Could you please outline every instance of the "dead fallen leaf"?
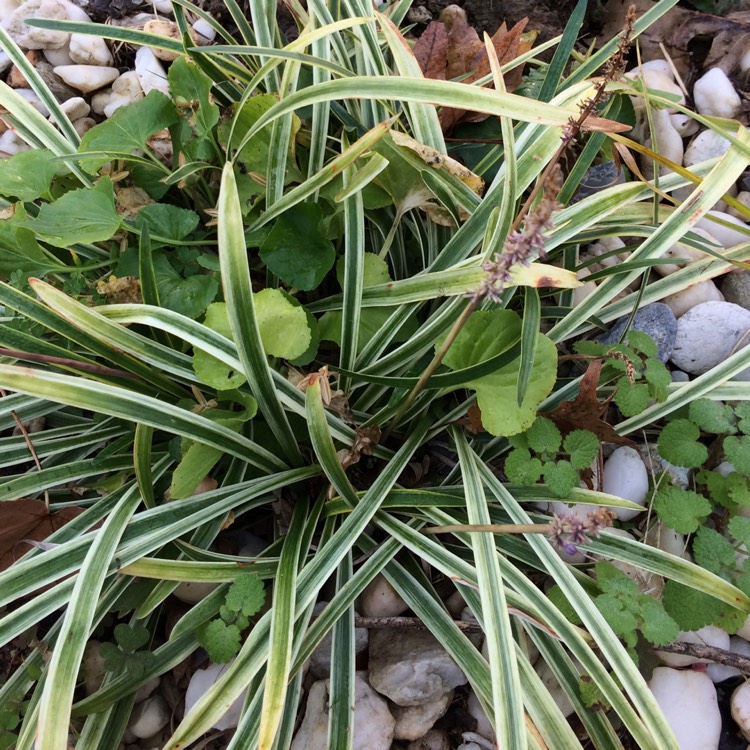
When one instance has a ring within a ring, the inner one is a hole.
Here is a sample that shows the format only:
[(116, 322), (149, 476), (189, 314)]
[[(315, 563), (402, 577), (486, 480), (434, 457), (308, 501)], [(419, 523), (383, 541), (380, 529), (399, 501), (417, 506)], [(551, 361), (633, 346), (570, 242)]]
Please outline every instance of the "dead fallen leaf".
[(448, 57), (448, 32), (445, 25), (438, 21), (432, 21), (419, 38), (413, 48), (413, 52), (426, 78), (444, 80), (446, 72), (446, 61)]
[(474, 401), (468, 408), (466, 416), (458, 420), (456, 422), (472, 434), (476, 434), (484, 430), (482, 419), (481, 411), (476, 401)]
[(633, 441), (616, 433), (613, 427), (604, 419), (610, 399), (600, 402), (597, 397), (596, 391), (600, 376), (603, 360), (593, 360), (580, 380), (579, 393), (572, 401), (564, 402), (551, 412), (543, 415), (554, 421), (564, 435), (576, 429), (584, 429), (593, 432), (603, 442), (635, 446)]
[[(413, 51), (425, 77), (441, 80), (459, 80), (469, 85), (490, 73), (490, 63), (485, 45), (474, 28), (468, 23), (465, 11), (457, 5), (450, 5), (442, 11), (439, 21), (430, 23), (415, 45)], [(504, 23), (491, 38), (500, 65), (504, 65), (530, 49), (536, 35), (522, 33), (529, 19), (522, 19), (509, 30)], [(439, 117), (442, 129), (447, 132), (460, 122), (476, 122), (486, 119), (488, 115), (460, 109), (446, 107), (441, 110)], [(518, 66), (505, 74), (505, 88), (511, 92), (520, 85), (522, 78), (522, 66)]]
[(376, 425), (356, 429), (356, 437), (353, 445), (349, 448), (341, 449), (337, 453), (341, 466), (345, 469), (359, 462), (363, 454), (367, 456), (372, 455), (379, 442), (381, 434), (380, 428)]
[(24, 498), (17, 500), (0, 502), (0, 572), (11, 566), (17, 558), (26, 553), (33, 542), (42, 542), (59, 529), (83, 512), (84, 508), (72, 506), (53, 513), (49, 512), (44, 502), (29, 498)]
[(142, 303), (142, 298), (140, 280), (134, 276), (128, 276), (120, 277), (110, 276), (108, 280), (98, 282), (97, 287), (97, 292), (106, 298), (108, 303), (115, 304)]

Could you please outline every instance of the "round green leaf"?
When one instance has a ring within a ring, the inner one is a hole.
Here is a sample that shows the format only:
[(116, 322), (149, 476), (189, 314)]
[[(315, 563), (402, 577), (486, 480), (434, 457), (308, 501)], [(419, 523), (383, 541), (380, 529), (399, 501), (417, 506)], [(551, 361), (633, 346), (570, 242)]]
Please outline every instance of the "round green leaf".
[(307, 318), (304, 308), (292, 305), (281, 290), (275, 289), (264, 289), (254, 295), (255, 310), (264, 350), (269, 355), (286, 359), (293, 359), (300, 356), (307, 350), (311, 340), (311, 332), (307, 322)]

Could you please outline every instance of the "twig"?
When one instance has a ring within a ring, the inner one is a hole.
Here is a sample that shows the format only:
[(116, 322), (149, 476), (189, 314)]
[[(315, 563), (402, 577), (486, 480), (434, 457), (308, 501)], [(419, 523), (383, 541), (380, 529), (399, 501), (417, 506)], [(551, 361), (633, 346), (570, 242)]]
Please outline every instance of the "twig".
[[(355, 627), (371, 629), (387, 629), (392, 628), (406, 630), (429, 630), (429, 626), (417, 617), (368, 617), (356, 616), (354, 620)], [(484, 633), (483, 628), (479, 623), (459, 620), (453, 620), (454, 624), (462, 631), (468, 633)]]
[(750, 658), (727, 650), (703, 644), (684, 642), (678, 641), (665, 646), (654, 647), (659, 651), (696, 657), (702, 659), (707, 659), (712, 662), (723, 665), (733, 667), (745, 673), (750, 673)]
[(25, 351), (0, 348), (0, 356), (10, 357), (12, 358), (62, 366), (74, 368), (98, 374), (134, 379), (140, 379), (139, 375), (122, 370), (79, 361), (78, 360), (34, 353)]

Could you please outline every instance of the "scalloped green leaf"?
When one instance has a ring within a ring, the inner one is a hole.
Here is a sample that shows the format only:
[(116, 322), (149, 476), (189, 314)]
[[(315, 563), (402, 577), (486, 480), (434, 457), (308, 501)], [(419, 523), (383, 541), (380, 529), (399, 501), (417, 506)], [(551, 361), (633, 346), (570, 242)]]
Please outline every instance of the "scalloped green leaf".
[[(193, 359), (193, 368), (196, 375), (203, 383), (217, 390), (229, 390), (237, 388), (247, 380), (242, 372), (230, 367), (214, 356), (196, 347)], [(217, 302), (208, 306), (203, 324), (210, 329), (230, 339), (233, 338), (227, 310), (227, 305), (223, 302)]]
[(32, 201), (47, 193), (58, 166), (55, 155), (51, 151), (44, 149), (36, 149), (19, 153), (7, 159), (0, 160), (0, 195), (7, 197), (14, 197), (21, 201)]
[(280, 289), (264, 289), (254, 295), (256, 317), (264, 349), (267, 354), (286, 359), (294, 359), (304, 354), (310, 345), (312, 334), (307, 322), (307, 316), (303, 307), (293, 305)]
[(105, 176), (99, 179), (95, 187), (78, 189), (67, 192), (53, 203), (41, 205), (38, 217), (27, 222), (27, 226), (46, 242), (57, 247), (66, 247), (77, 244), (94, 243), (110, 239), (120, 227), (122, 218), (116, 213), (113, 184), (110, 178)]
[[(463, 385), (476, 392), (485, 430), (496, 436), (509, 436), (528, 429), (534, 421), (539, 404), (553, 389), (556, 377), (557, 361), (557, 351), (553, 342), (542, 334), (537, 334), (533, 367), (526, 394), (521, 405), (517, 404), (517, 381), (520, 363), (519, 358), (490, 374), (468, 382)], [(521, 333), (521, 319), (515, 312), (499, 309), (490, 311), (478, 311), (473, 313), (445, 356), (443, 363), (452, 370), (459, 370), (482, 362), (505, 351), (519, 340)]]

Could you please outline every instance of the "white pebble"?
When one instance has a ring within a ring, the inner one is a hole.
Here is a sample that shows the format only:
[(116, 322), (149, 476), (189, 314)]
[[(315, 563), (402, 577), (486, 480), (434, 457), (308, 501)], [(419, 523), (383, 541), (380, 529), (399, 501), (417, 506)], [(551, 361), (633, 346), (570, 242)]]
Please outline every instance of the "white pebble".
[(731, 119), (737, 116), (741, 107), (741, 102), (740, 98), (726, 74), (721, 68), (716, 67), (709, 70), (695, 82), (693, 90), (693, 98), (698, 112), (705, 115), (721, 117)]
[(695, 137), (685, 151), (684, 155), (683, 164), (686, 168), (713, 158), (722, 156), (731, 146), (731, 142), (712, 130), (704, 130)]
[(104, 38), (74, 33), (70, 36), (69, 54), (74, 63), (85, 65), (112, 66), (114, 61), (113, 57)]
[(73, 97), (60, 105), (61, 109), (68, 117), (72, 121), (88, 116), (90, 112), (91, 108), (84, 98), (80, 97)]
[(216, 589), (219, 584), (215, 582), (202, 582), (182, 581), (176, 588), (173, 593), (176, 598), (184, 603), (193, 604), (200, 602), (214, 590)]
[(678, 368), (686, 372), (699, 375), (707, 372), (725, 360), (750, 326), (750, 312), (739, 306), (728, 302), (715, 301), (701, 303), (690, 310), (679, 319), (677, 333), (671, 359)]
[(378, 574), (364, 589), (361, 594), (359, 607), (363, 615), (369, 617), (380, 617), (397, 616), (408, 610), (409, 606), (382, 574)]
[[(696, 227), (707, 231), (725, 248), (750, 241), (750, 227), (745, 222), (730, 214), (715, 210), (709, 210), (707, 216), (696, 222)], [(713, 216), (731, 225), (738, 227), (738, 229), (733, 229), (725, 226), (708, 218), (708, 216)], [(746, 231), (739, 231), (742, 229)]]
[[(609, 494), (628, 500), (639, 505), (644, 505), (648, 489), (648, 474), (645, 466), (640, 456), (636, 450), (628, 446), (619, 446), (605, 462), (602, 491)], [(619, 520), (624, 521), (632, 519), (638, 515), (639, 511), (623, 508), (612, 508)]]
[[(227, 664), (211, 664), (205, 669), (196, 670), (192, 675), (185, 694), (185, 715), (187, 716), (197, 702), (214, 684), (230, 666), (231, 662)], [(247, 690), (244, 690), (221, 717), (213, 724), (213, 728), (221, 731), (234, 728), (238, 725)]]
[(697, 121), (685, 114), (677, 112), (669, 115), (671, 123), (675, 130), (683, 137), (691, 136), (698, 132), (700, 128), (700, 125)]
[(0, 158), (7, 158), (23, 151), (30, 150), (30, 147), (23, 140), (18, 137), (14, 131), (8, 130), (0, 135)]
[[(666, 250), (661, 257), (666, 260), (683, 259), (687, 259), (679, 262), (665, 262), (654, 266), (654, 270), (662, 276), (667, 276), (677, 271), (689, 263), (699, 261), (710, 257), (700, 249), (678, 242), (673, 245)], [(693, 228), (691, 231), (712, 245), (718, 250), (722, 246), (719, 241), (703, 228)]]
[[(736, 195), (736, 200), (744, 207), (750, 210), (750, 191), (741, 191)], [(742, 221), (746, 219), (746, 215), (732, 207), (728, 207), (727, 213)]]
[(134, 709), (128, 725), (128, 730), (136, 737), (142, 739), (153, 737), (158, 732), (168, 723), (170, 716), (170, 711), (165, 701), (159, 694), (137, 705)]
[(745, 682), (736, 689), (732, 695), (731, 702), (731, 715), (739, 727), (745, 739), (750, 740), (750, 683)]
[(697, 305), (709, 301), (723, 301), (724, 297), (712, 280), (705, 280), (692, 285), (681, 291), (667, 296), (662, 301), (669, 306), (676, 318), (680, 318), (684, 314)]
[[(682, 137), (673, 126), (668, 111), (656, 109), (652, 112), (653, 129), (651, 138), (647, 139), (645, 145), (654, 150), (665, 158), (676, 164), (682, 164), (684, 149)], [(654, 179), (654, 160), (644, 156), (642, 168), (644, 176), (648, 179)], [(659, 174), (663, 176), (671, 172), (670, 168), (665, 165), (659, 164)]]
[(166, 72), (161, 63), (154, 54), (152, 50), (147, 47), (142, 47), (136, 52), (135, 65), (135, 71), (137, 75), (144, 93), (147, 94), (154, 89), (160, 91), (166, 95), (169, 95), (169, 84)]
[(193, 30), (203, 38), (209, 41), (213, 41), (216, 36), (216, 30), (208, 22), (203, 19), (198, 19), (192, 26)]
[(171, 0), (152, 0), (153, 8), (159, 13), (167, 14), (171, 15), (173, 11)]
[[(177, 41), (181, 41), (182, 37), (177, 23), (173, 21), (162, 19), (152, 19), (144, 24), (143, 30), (147, 33)], [(169, 62), (175, 60), (180, 54), (170, 51), (155, 48), (151, 50), (155, 56), (161, 60)]]
[(658, 667), (654, 671), (649, 685), (657, 702), (674, 733), (680, 750), (718, 750), (722, 722), (717, 700), (716, 690), (711, 680), (705, 673), (692, 670), (678, 670), (666, 667)]
[(34, 106), (43, 116), (48, 117), (50, 114), (45, 104), (41, 101), (33, 90), (29, 88), (20, 88), (15, 89), (15, 93), (21, 96)]
[(77, 65), (57, 66), (52, 70), (66, 83), (76, 89), (85, 93), (95, 91), (113, 82), (121, 74), (117, 68), (97, 65)]
[(57, 49), (45, 49), (42, 51), (45, 58), (51, 65), (56, 66), (72, 65), (76, 63), (70, 56), (69, 44), (66, 43), (65, 45)]

